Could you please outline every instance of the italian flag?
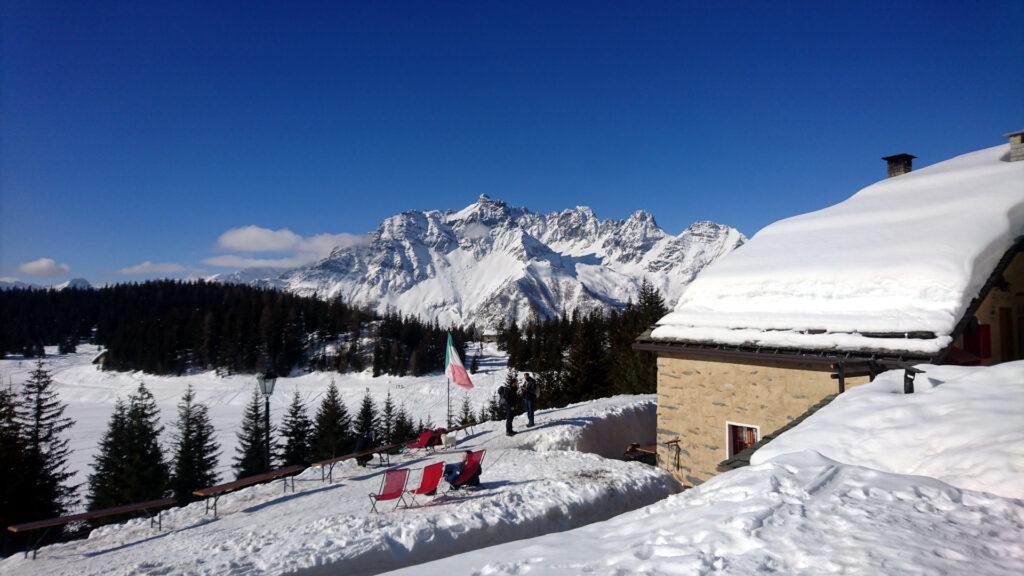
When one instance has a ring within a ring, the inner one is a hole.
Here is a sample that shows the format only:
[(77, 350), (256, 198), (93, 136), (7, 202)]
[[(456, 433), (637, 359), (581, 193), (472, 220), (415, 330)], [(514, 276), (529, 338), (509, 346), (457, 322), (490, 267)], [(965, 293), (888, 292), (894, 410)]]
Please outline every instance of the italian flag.
[(445, 371), (455, 384), (467, 389), (471, 389), (474, 387), (471, 381), (470, 377), (461, 360), (455, 348), (451, 334), (449, 332), (447, 343), (445, 365)]

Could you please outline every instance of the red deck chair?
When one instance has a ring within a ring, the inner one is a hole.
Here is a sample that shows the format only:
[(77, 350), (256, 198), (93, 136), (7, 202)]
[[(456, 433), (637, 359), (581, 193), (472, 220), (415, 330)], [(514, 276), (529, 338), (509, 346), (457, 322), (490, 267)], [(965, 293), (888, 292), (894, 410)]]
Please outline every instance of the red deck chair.
[(443, 474), (444, 462), (438, 462), (430, 465), (423, 468), (420, 485), (416, 488), (412, 490), (408, 490), (412, 503), (416, 504), (415, 495), (434, 495), (436, 492)]
[(455, 489), (460, 487), (480, 473), (481, 469), (481, 465), (485, 454), (485, 450), (473, 451), (468, 452), (464, 459), (462, 472), (450, 485), (450, 489)]
[(436, 446), (441, 445), (441, 434), (436, 430), (427, 430), (420, 433), (419, 437), (414, 441), (406, 445), (406, 448), (411, 449), (426, 449), (434, 452)]
[(381, 488), (377, 494), (368, 494), (371, 501), (371, 511), (376, 512), (376, 503), (380, 501), (393, 500), (398, 499), (395, 506), (396, 510), (399, 504), (404, 504), (404, 494), (409, 472), (408, 468), (387, 470), (382, 480)]

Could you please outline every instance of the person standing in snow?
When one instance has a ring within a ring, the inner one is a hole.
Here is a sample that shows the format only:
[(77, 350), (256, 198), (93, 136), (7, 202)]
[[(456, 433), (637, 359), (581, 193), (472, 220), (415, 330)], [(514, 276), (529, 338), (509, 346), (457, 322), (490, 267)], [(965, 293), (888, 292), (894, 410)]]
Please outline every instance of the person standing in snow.
[[(355, 453), (359, 453), (368, 450), (373, 447), (374, 439), (374, 434), (372, 430), (369, 430), (361, 437), (357, 441), (355, 448)], [(372, 458), (372, 453), (356, 457), (357, 464), (362, 467), (365, 467)]]
[(524, 378), (524, 387), (523, 394), (528, 420), (527, 427), (534, 427), (534, 409), (537, 396), (537, 383), (531, 374), (527, 373)]
[(513, 436), (517, 433), (513, 430), (512, 423), (515, 413), (516, 406), (518, 398), (518, 388), (515, 382), (511, 382), (508, 386), (502, 386), (503, 390), (499, 390), (502, 394), (501, 398), (504, 404), (506, 419), (506, 436)]

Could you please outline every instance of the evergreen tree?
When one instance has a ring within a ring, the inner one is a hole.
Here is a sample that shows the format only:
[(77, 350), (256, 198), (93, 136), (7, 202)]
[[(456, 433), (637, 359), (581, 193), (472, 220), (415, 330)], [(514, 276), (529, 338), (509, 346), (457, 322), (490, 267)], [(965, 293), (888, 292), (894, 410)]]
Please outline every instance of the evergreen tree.
[(459, 426), (463, 426), (477, 424), (475, 415), (472, 410), (468, 394), (463, 397), (459, 419)]
[(14, 524), (33, 519), (28, 517), (22, 500), (25, 487), (26, 468), (25, 464), (23, 439), (17, 417), (16, 397), (12, 389), (0, 389), (0, 460), (3, 464), (4, 471), (0, 475), (0, 527)]
[(486, 422), (490, 420), (490, 412), (487, 406), (481, 406), (480, 412), (477, 417), (477, 422), (481, 423)]
[(94, 458), (93, 471), (89, 477), (89, 509), (97, 509), (129, 503), (122, 497), (120, 481), (126, 476), (127, 459), (126, 454), (129, 441), (127, 437), (127, 407), (119, 397), (116, 402), (107, 429), (100, 442), (100, 451)]
[(282, 465), (286, 466), (295, 465), (307, 465), (312, 462), (311, 455), (312, 424), (307, 415), (305, 407), (302, 402), (300, 393), (296, 390), (291, 403), (282, 423), (280, 435), (284, 441), (281, 453)]
[(271, 455), (267, 453), (265, 420), (263, 412), (263, 406), (264, 402), (258, 389), (254, 389), (252, 397), (244, 412), (240, 431), (237, 435), (239, 442), (234, 467), (237, 479), (269, 471), (272, 467)]
[(315, 420), (311, 445), (312, 451), (312, 459), (316, 461), (335, 457), (350, 452), (353, 446), (351, 430), (351, 420), (333, 379), (318, 409)]
[(107, 432), (101, 442), (101, 452), (96, 458), (95, 471), (89, 481), (90, 487), (89, 508), (93, 510), (161, 498), (167, 495), (170, 484), (170, 469), (164, 458), (159, 442), (159, 435), (163, 428), (159, 424), (159, 413), (153, 396), (141, 382), (135, 393), (130, 396), (127, 405), (119, 401), (116, 405)]
[(36, 519), (49, 518), (62, 515), (76, 500), (74, 496), (75, 488), (66, 484), (72, 475), (67, 469), (67, 460), (70, 453), (69, 440), (62, 435), (73, 425), (73, 421), (63, 415), (66, 407), (59, 399), (49, 372), (39, 360), (23, 387), (19, 403), (16, 407), (16, 423), (22, 435), (25, 491), (21, 496), (27, 514)]
[(379, 426), (380, 433), (379, 438), (380, 443), (387, 445), (398, 442), (400, 439), (396, 438), (395, 431), (396, 409), (389, 389), (380, 415)]
[(172, 493), (181, 503), (193, 500), (193, 490), (214, 485), (218, 482), (216, 467), (220, 448), (214, 437), (214, 428), (210, 420), (207, 406), (196, 402), (194, 390), (190, 383), (178, 407), (178, 417), (174, 439), (174, 471), (172, 483)]
[(377, 409), (367, 388), (354, 424), (354, 426), (357, 437), (361, 437), (371, 431), (375, 433), (379, 432), (379, 422)]
[(395, 417), (395, 421), (393, 435), (395, 442), (404, 442), (412, 439), (416, 434), (416, 430), (415, 426), (402, 404), (399, 408)]

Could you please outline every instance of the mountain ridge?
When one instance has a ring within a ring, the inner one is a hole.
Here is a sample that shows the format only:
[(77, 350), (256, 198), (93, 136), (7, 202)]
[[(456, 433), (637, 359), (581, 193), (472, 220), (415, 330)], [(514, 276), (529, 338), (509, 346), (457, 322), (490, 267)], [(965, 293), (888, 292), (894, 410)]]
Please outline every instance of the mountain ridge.
[(542, 214), (481, 195), (476, 202), (460, 210), (407, 210), (384, 219), (365, 244), (335, 248), (327, 257), (313, 264), (268, 275), (260, 269), (213, 276), (211, 280), (273, 287), (308, 296), (335, 298), (384, 310), (388, 308), (444, 323), (472, 324), (489, 331), (513, 319), (521, 321), (533, 314), (543, 317), (602, 308), (621, 308), (637, 296), (643, 278), (652, 282), (672, 305), (699, 270), (743, 244), (746, 238), (734, 228), (705, 220), (697, 221), (674, 237), (660, 228), (650, 212), (639, 210), (622, 220), (599, 219), (589, 207), (583, 206)]

